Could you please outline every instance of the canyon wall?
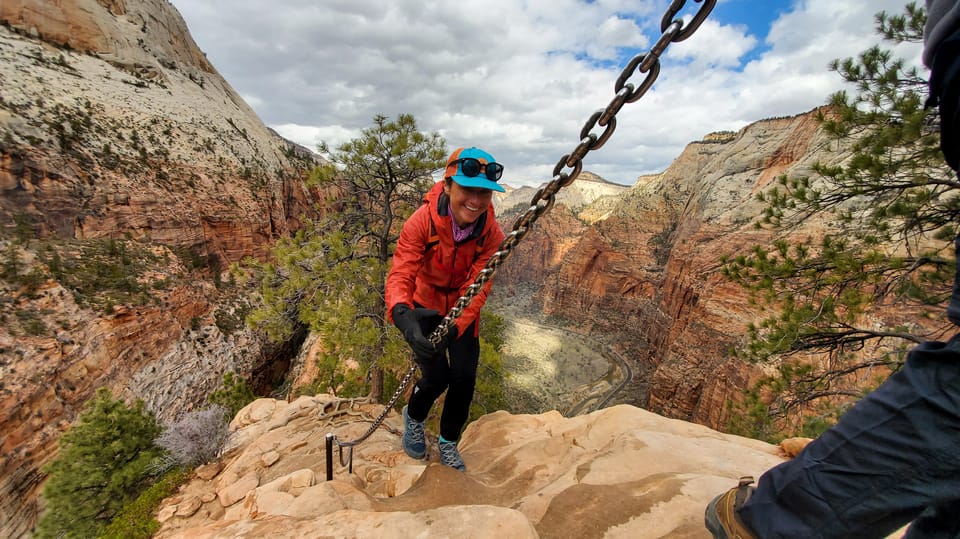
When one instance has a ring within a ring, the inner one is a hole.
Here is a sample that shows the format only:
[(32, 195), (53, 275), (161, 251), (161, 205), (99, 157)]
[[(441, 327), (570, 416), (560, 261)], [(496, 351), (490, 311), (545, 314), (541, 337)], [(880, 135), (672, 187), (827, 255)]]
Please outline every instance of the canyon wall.
[[(545, 314), (559, 317), (570, 327), (587, 334), (600, 335), (633, 365), (634, 381), (618, 399), (670, 417), (696, 422), (715, 428), (725, 428), (729, 413), (728, 401), (741, 399), (742, 390), (762, 374), (760, 369), (730, 356), (732, 347), (743, 342), (747, 324), (759, 318), (744, 290), (721, 277), (721, 257), (746, 252), (754, 245), (769, 245), (773, 233), (753, 227), (764, 206), (755, 196), (781, 174), (804, 175), (815, 161), (837, 162), (845, 158), (845, 151), (830, 151), (827, 137), (818, 127), (816, 110), (794, 117), (758, 121), (735, 133), (691, 143), (663, 174), (642, 177), (609, 208), (606, 200), (603, 211), (590, 211), (589, 205), (574, 211), (560, 203), (542, 217), (498, 274), (497, 286), (505, 301), (526, 301), (522, 293), (533, 291), (533, 304)], [(821, 224), (810, 221), (797, 233), (804, 234), (817, 229)], [(505, 214), (500, 220), (506, 229), (513, 216)]]
[[(4, 279), (0, 281), (0, 417), (0, 537), (18, 537), (28, 532), (37, 517), (42, 465), (56, 455), (58, 437), (98, 387), (107, 386), (122, 399), (141, 399), (164, 421), (202, 404), (227, 371), (268, 378), (283, 366), (273, 365), (278, 349), (242, 325), (251, 299), (220, 285), (229, 279), (228, 266), (247, 257), (266, 258), (274, 241), (314, 214), (321, 197), (305, 181), (316, 159), (310, 151), (283, 139), (267, 127), (209, 63), (193, 41), (180, 15), (164, 0), (61, 1), (15, 0), (0, 4), (0, 250), (4, 253)], [(129, 301), (102, 300), (100, 292), (81, 292), (89, 282), (111, 277), (135, 292)], [(116, 270), (130, 275), (103, 275)]]

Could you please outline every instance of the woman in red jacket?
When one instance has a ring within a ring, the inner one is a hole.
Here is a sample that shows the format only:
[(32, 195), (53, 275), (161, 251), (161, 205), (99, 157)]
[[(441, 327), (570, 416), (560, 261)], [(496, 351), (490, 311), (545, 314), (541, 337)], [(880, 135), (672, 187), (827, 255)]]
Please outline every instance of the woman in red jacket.
[(403, 409), (404, 425), (403, 449), (412, 458), (424, 458), (426, 454), (424, 423), (434, 402), (443, 392), (447, 391), (440, 421), (439, 449), (442, 464), (464, 471), (465, 466), (457, 448), (457, 443), (468, 416), (474, 390), (480, 350), (478, 334), (479, 315), (492, 283), (488, 281), (450, 328), (447, 339), (438, 347), (427, 338), (460, 297), (502, 242), (504, 235), (496, 220), (492, 200), (493, 191), (505, 192), (498, 183), (504, 169), (488, 152), (472, 147), (456, 149), (449, 157), (443, 178), (425, 196), (423, 205), (415, 211), (403, 226), (386, 282), (385, 299), (389, 316), (411, 346), (422, 375), (415, 385), (408, 404)]

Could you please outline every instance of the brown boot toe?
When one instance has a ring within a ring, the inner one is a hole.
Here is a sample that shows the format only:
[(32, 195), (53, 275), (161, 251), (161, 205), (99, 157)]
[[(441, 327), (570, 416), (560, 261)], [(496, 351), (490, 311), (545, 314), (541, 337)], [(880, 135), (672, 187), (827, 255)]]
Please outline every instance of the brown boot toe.
[(737, 512), (749, 498), (752, 494), (754, 489), (751, 485), (754, 479), (749, 476), (741, 477), (738, 486), (714, 498), (708, 505), (705, 512), (705, 524), (707, 528), (713, 535), (715, 539), (756, 539), (756, 537), (741, 521)]

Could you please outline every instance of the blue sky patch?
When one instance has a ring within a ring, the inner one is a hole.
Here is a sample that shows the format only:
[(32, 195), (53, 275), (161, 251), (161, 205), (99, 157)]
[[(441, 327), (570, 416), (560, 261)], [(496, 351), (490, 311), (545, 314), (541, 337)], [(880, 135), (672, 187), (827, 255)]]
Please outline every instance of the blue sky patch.
[(794, 0), (727, 0), (718, 2), (709, 16), (723, 25), (746, 25), (750, 34), (758, 39), (758, 45), (742, 58), (744, 64), (757, 58), (770, 47), (765, 42), (772, 24), (779, 16), (792, 10)]

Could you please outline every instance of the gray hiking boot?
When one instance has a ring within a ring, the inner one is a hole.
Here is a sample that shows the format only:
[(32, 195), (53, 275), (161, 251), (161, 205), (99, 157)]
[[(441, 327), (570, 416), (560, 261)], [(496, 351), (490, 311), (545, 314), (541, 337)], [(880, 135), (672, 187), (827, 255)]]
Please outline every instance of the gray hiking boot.
[(461, 471), (465, 471), (465, 465), (459, 452), (457, 446), (457, 442), (447, 441), (441, 438), (439, 441), (439, 450), (441, 463), (446, 466), (455, 468)]
[(753, 478), (749, 476), (740, 477), (739, 485), (714, 498), (708, 505), (705, 511), (705, 525), (715, 539), (755, 539), (755, 535), (744, 524), (740, 519), (737, 511), (743, 506), (753, 493), (754, 489), (751, 485)]
[(402, 442), (403, 448), (406, 454), (412, 458), (419, 459), (425, 458), (426, 450), (426, 445), (424, 429), (424, 423), (409, 418), (407, 411), (407, 406), (403, 406), (402, 413), (404, 424), (404, 432)]

